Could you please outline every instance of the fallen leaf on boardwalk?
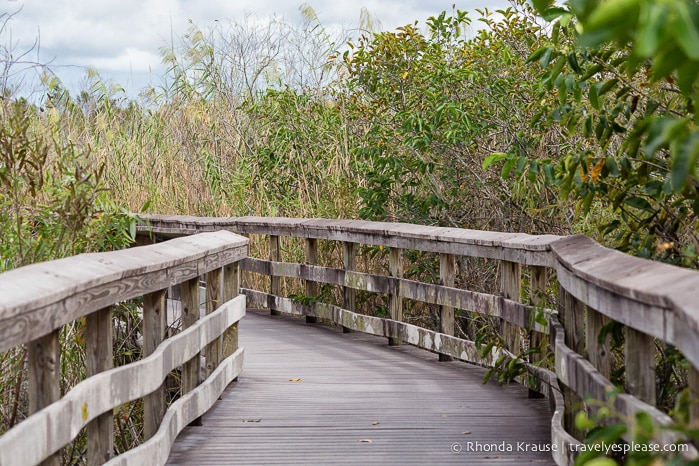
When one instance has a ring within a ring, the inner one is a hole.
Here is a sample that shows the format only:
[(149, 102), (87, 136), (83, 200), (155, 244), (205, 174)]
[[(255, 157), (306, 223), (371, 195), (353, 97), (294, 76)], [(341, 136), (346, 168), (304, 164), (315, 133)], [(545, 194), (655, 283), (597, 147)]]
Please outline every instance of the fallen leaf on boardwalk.
[(257, 423), (261, 422), (261, 419), (245, 419), (241, 421), (247, 423)]
[(448, 414), (442, 414), (442, 418), (447, 418), (448, 416)]
[(466, 431), (462, 432), (462, 434), (467, 435), (473, 433), (470, 431)]
[(379, 421), (376, 421), (372, 422), (372, 425), (379, 425), (380, 423)]
[(359, 442), (362, 443), (373, 443), (373, 440), (369, 439), (360, 439)]
[(288, 381), (292, 382), (300, 382), (303, 380), (300, 378), (293, 378)]

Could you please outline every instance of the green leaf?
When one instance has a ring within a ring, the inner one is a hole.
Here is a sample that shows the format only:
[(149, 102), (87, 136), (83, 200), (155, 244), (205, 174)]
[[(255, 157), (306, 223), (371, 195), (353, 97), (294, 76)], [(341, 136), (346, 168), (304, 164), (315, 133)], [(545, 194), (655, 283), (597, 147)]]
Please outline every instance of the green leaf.
[[(600, 83), (595, 83), (594, 85), (590, 86), (588, 95), (591, 106), (597, 110), (600, 110), (599, 95), (598, 90), (599, 92)], [(591, 127), (591, 121), (589, 126)]]
[(493, 153), (486, 157), (482, 164), (482, 170), (486, 170), (495, 163), (499, 162), (508, 158), (508, 154), (501, 152)]
[(552, 22), (563, 15), (569, 12), (565, 8), (557, 7), (553, 7), (545, 10), (541, 13), (541, 17), (548, 22)]
[(591, 13), (587, 21), (583, 21), (583, 35), (580, 42), (590, 46), (595, 46), (607, 41), (615, 37), (623, 24), (637, 17), (640, 3), (640, 0), (609, 0), (602, 3), (595, 9)]
[(667, 26), (669, 9), (665, 4), (653, 2), (644, 2), (641, 6), (640, 18), (634, 52), (643, 57), (648, 58), (654, 55), (660, 46), (666, 42), (665, 35), (668, 30)]
[(650, 212), (654, 211), (650, 203), (645, 199), (637, 196), (633, 196), (625, 199), (625, 203), (635, 208), (646, 211)]
[(680, 147), (678, 151), (673, 151), (672, 157), (671, 176), (671, 185), (674, 193), (680, 192), (684, 187), (688, 177), (695, 174), (696, 170), (697, 160), (699, 157), (699, 132), (694, 132)]
[[(673, 3), (676, 9), (676, 19), (673, 32), (681, 48), (687, 56), (694, 60), (699, 60), (699, 47), (696, 46), (699, 44), (699, 32), (696, 24), (689, 10), (689, 6), (682, 2), (677, 2)], [(696, 5), (692, 5), (695, 12), (696, 14)]]

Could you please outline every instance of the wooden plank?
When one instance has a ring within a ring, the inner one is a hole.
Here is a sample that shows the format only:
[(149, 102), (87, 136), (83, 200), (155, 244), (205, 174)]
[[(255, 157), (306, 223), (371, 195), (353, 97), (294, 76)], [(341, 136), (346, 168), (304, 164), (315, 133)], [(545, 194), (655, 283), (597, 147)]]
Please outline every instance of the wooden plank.
[[(181, 284), (181, 289), (182, 329), (185, 330), (195, 325), (200, 316), (199, 305), (199, 277), (195, 277)], [(184, 363), (182, 367), (181, 386), (182, 395), (184, 395), (194, 390), (200, 384), (200, 353), (196, 353), (190, 360)], [(201, 419), (194, 420), (194, 425), (201, 425)]]
[[(269, 235), (269, 258), (270, 262), (281, 262), (280, 241), (279, 236), (275, 235)], [(271, 275), (270, 278), (270, 294), (280, 296), (281, 294), (281, 278), (277, 276)], [(277, 313), (279, 312), (273, 309), (269, 311), (273, 315), (279, 314)]]
[[(500, 289), (502, 296), (510, 300), (517, 302), (521, 302), (521, 264), (508, 261), (500, 261), (501, 284)], [(501, 333), (505, 341), (505, 348), (517, 356), (521, 353), (521, 337), (519, 328), (510, 324), (507, 320), (502, 320)]]
[(74, 439), (87, 424), (101, 414), (153, 392), (161, 385), (170, 371), (189, 360), (226, 329), (245, 315), (245, 298), (241, 296), (224, 304), (214, 314), (206, 316), (190, 328), (163, 342), (151, 356), (125, 366), (118, 367), (89, 378), (78, 384), (59, 400), (15, 426), (0, 437), (0, 464), (16, 466), (36, 465)]
[[(584, 305), (569, 293), (559, 283), (558, 312), (564, 336), (564, 344), (569, 348), (581, 359), (584, 351)], [(571, 378), (569, 373), (565, 373), (565, 366), (558, 366), (559, 354), (556, 346), (556, 375), (565, 385), (561, 390), (565, 403), (563, 424), (566, 430), (576, 438), (582, 440), (583, 433), (575, 426), (575, 416), (583, 407), (583, 398), (575, 392), (575, 386), (576, 380)]]
[[(245, 465), (266, 464), (485, 464), (513, 465), (530, 464), (553, 465), (551, 455), (545, 452), (470, 452), (466, 442), (514, 442), (549, 444), (550, 440), (550, 413), (547, 399), (526, 399), (526, 389), (516, 384), (501, 387), (492, 382), (483, 386), (484, 369), (458, 362), (436, 364), (433, 355), (410, 346), (388, 347), (383, 339), (357, 333), (343, 334), (340, 328), (321, 324), (312, 326), (304, 325), (303, 320), (286, 316), (272, 317), (262, 312), (251, 312), (241, 323), (241, 342), (246, 348), (245, 369), (234, 389), (224, 392), (222, 401), (206, 414), (204, 427), (185, 429), (174, 444), (169, 464)], [(452, 444), (460, 444), (462, 452), (452, 452)]]
[[(440, 254), (440, 285), (454, 288), (455, 276), (455, 256), (451, 254)], [(454, 307), (441, 305), (439, 310), (440, 314), (440, 333), (445, 334), (454, 337), (455, 331)], [(439, 361), (444, 362), (452, 361), (451, 357), (440, 353), (439, 357)]]
[(553, 266), (548, 253), (549, 245), (561, 238), (553, 235), (531, 235), (424, 226), (420, 225), (351, 220), (302, 219), (259, 217), (203, 218), (175, 216), (142, 215), (148, 221), (150, 226), (138, 226), (142, 230), (149, 230), (156, 233), (175, 236), (224, 229), (242, 234), (261, 234), (342, 241), (426, 251), (513, 261), (528, 265)]
[(625, 330), (625, 369), (626, 387), (629, 392), (643, 401), (651, 405), (656, 405), (656, 350), (654, 341), (652, 337), (628, 327)]
[[(112, 327), (112, 308), (111, 306), (86, 316), (86, 352), (87, 378), (95, 375), (113, 368)], [(113, 434), (114, 426), (113, 412), (107, 411), (94, 419), (87, 426), (87, 440), (88, 444), (87, 465), (102, 465), (113, 456), (114, 444)]]
[(610, 321), (607, 317), (588, 307), (586, 313), (585, 334), (587, 358), (598, 371), (608, 380), (611, 376), (611, 363), (610, 359), (611, 353), (611, 336), (610, 332), (601, 339), (601, 333), (603, 329)]
[[(400, 282), (398, 282), (396, 287), (396, 281), (393, 281), (389, 294), (389, 303), (388, 307), (390, 320), (391, 319), (399, 322), (403, 320), (402, 311), (402, 300), (400, 286)], [(389, 250), (389, 276), (400, 279), (403, 277), (403, 268), (402, 249), (393, 247)], [(399, 346), (401, 343), (400, 339), (393, 337), (389, 337), (388, 342), (390, 346)]]
[(222, 231), (198, 237), (180, 238), (175, 243), (159, 244), (99, 254), (86, 254), (50, 262), (35, 264), (0, 274), (0, 295), (4, 297), (0, 304), (0, 351), (4, 351), (47, 334), (70, 322), (117, 302), (135, 298), (167, 287), (244, 257), (247, 252), (247, 240), (228, 232)]
[[(28, 356), (28, 382), (29, 414), (35, 414), (56, 401), (60, 398), (60, 362), (59, 331), (56, 330), (27, 344)], [(41, 457), (43, 466), (60, 466), (61, 458), (60, 454), (52, 452)], [(8, 462), (0, 462), (0, 464), (11, 464)]]
[[(206, 274), (206, 315), (213, 314), (222, 302), (222, 269), (216, 269)], [(214, 371), (222, 359), (221, 338), (217, 338), (210, 343), (206, 348), (205, 352), (206, 370), (207, 379)]]
[[(223, 300), (227, 302), (234, 299), (240, 295), (240, 269), (239, 262), (226, 265), (223, 270)], [(238, 348), (238, 327), (236, 322), (229, 327), (224, 333), (222, 337), (222, 356), (226, 358), (236, 352)]]
[[(546, 308), (546, 297), (548, 280), (546, 267), (534, 266), (530, 268), (530, 303), (534, 308), (534, 312), (538, 312)], [(530, 348), (542, 348), (542, 352), (546, 350), (545, 346), (546, 340), (545, 332), (533, 330), (529, 332), (530, 344)], [(530, 362), (536, 364), (540, 362), (545, 355), (541, 353), (532, 353), (530, 356)]]
[[(343, 265), (345, 271), (354, 271), (356, 267), (356, 260), (357, 244), (350, 242), (343, 242)], [(354, 288), (344, 285), (343, 288), (343, 307), (348, 310), (354, 312), (355, 310), (356, 292)], [(343, 327), (343, 331), (347, 333), (351, 330), (346, 327)]]
[[(147, 357), (153, 354), (165, 338), (167, 326), (166, 289), (144, 295), (143, 322), (143, 358)], [(158, 429), (166, 410), (165, 386), (161, 385), (152, 393), (144, 396), (144, 439), (147, 440), (153, 436)]]
[[(311, 238), (306, 238), (305, 242), (306, 264), (309, 265), (313, 265), (317, 263), (318, 259), (318, 252), (317, 239)], [(319, 296), (319, 287), (317, 282), (307, 279), (305, 281), (305, 294), (307, 298), (313, 298)], [(311, 316), (306, 316), (306, 323), (316, 323), (317, 321), (315, 317)]]
[(152, 438), (135, 448), (115, 458), (106, 465), (110, 466), (125, 465), (139, 466), (144, 464), (151, 465), (165, 464), (170, 453), (171, 447), (179, 433), (199, 418), (214, 405), (230, 382), (237, 378), (242, 371), (244, 355), (244, 350), (241, 348), (225, 359), (203, 383), (191, 392), (178, 399), (170, 408), (163, 420), (162, 426)]

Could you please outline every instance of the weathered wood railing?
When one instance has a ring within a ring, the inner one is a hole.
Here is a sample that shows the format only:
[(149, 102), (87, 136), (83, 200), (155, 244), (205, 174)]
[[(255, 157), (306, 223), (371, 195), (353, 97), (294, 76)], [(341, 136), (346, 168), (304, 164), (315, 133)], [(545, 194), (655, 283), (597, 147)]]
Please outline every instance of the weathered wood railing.
[[(538, 380), (541, 390), (551, 400), (553, 457), (558, 464), (573, 464), (580, 441), (572, 436), (575, 412), (586, 408), (581, 401), (588, 397), (611, 404), (632, 424), (635, 414), (645, 410), (659, 425), (670, 423), (670, 418), (655, 407), (655, 338), (679, 348), (691, 364), (690, 387), (693, 399), (699, 391), (699, 299), (699, 273), (632, 257), (603, 247), (583, 235), (569, 237), (524, 235), (401, 224), (335, 220), (243, 217), (239, 218), (209, 218), (146, 215), (150, 232), (171, 237), (208, 231), (229, 230), (241, 234), (268, 235), (270, 261), (252, 257), (241, 262), (242, 269), (272, 277), (269, 292), (245, 289), (249, 304), (267, 307), (272, 311), (303, 315), (310, 320), (324, 318), (350, 329), (388, 337), (390, 345), (405, 342), (439, 353), (441, 360), (452, 358), (489, 365), (494, 361), (496, 354), (480, 357), (474, 343), (454, 336), (454, 308), (501, 318), (506, 350), (516, 355), (524, 346), (520, 340), (524, 337), (536, 345), (544, 334), (550, 333), (550, 345), (555, 355), (555, 373), (529, 364), (528, 369)], [(458, 255), (499, 260), (501, 296), (453, 288), (454, 260)], [(599, 342), (600, 330), (611, 318), (624, 325), (626, 338), (626, 393), (611, 398), (609, 341)], [(440, 285), (402, 279), (404, 248), (440, 254)], [(306, 280), (306, 297), (317, 297), (318, 283), (343, 286), (343, 307), (316, 302), (310, 306), (280, 295), (282, 276)], [(402, 322), (402, 299), (440, 305), (439, 333)], [(390, 247), (389, 276), (354, 271), (357, 244)], [(388, 294), (389, 319), (367, 316), (354, 313), (356, 289)], [(342, 269), (316, 266), (318, 240), (341, 241), (344, 256)], [(306, 243), (306, 264), (280, 262), (280, 237), (302, 238)], [(550, 331), (536, 323), (531, 314), (546, 304), (541, 297), (550, 289), (558, 289), (557, 312), (547, 315)], [(671, 431), (662, 431), (659, 441), (669, 444), (681, 440)], [(522, 267), (528, 267), (529, 291), (522, 291)], [(699, 419), (698, 403), (692, 403), (691, 418)], [(521, 303), (523, 295), (528, 295), (530, 303)], [(688, 455), (697, 455), (691, 447)]]
[[(175, 436), (187, 425), (208, 410), (223, 390), (241, 372), (244, 350), (237, 348), (237, 323), (245, 312), (245, 297), (239, 294), (239, 262), (247, 256), (248, 239), (223, 231), (176, 239), (171, 242), (100, 254), (86, 254), (55, 261), (35, 264), (0, 274), (0, 352), (27, 343), (30, 416), (0, 437), (0, 466), (58, 464), (60, 449), (78, 436), (82, 429), (87, 428), (88, 464), (164, 464)], [(143, 296), (143, 359), (128, 365), (112, 368), (112, 304)], [(65, 324), (86, 317), (87, 378), (60, 397), (60, 364), (59, 331)], [(144, 398), (144, 443), (113, 459), (113, 410), (125, 403)], [(181, 283), (182, 332), (164, 340), (166, 325), (166, 289)], [(169, 372), (182, 366), (181, 397), (167, 408), (163, 383)], [(207, 278), (206, 316), (200, 320), (199, 280)], [(199, 384), (200, 352), (205, 352), (207, 378)]]

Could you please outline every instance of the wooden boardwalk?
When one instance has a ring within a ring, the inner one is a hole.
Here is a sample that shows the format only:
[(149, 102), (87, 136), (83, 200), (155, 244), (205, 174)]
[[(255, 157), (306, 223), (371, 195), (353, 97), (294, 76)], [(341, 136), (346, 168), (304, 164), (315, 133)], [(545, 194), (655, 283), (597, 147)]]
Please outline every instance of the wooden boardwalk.
[(246, 348), (243, 374), (224, 393), (221, 400), (204, 416), (204, 426), (185, 428), (173, 447), (168, 465), (295, 464), (554, 464), (550, 453), (520, 451), (525, 448), (547, 446), (550, 441), (550, 413), (547, 399), (528, 399), (526, 388), (516, 384), (501, 387), (493, 383), (482, 385), (485, 369), (458, 362), (439, 363), (436, 355), (408, 346), (388, 347), (385, 339), (357, 333), (343, 334), (339, 327), (305, 323), (302, 319), (250, 311), (240, 324), (240, 344)]

